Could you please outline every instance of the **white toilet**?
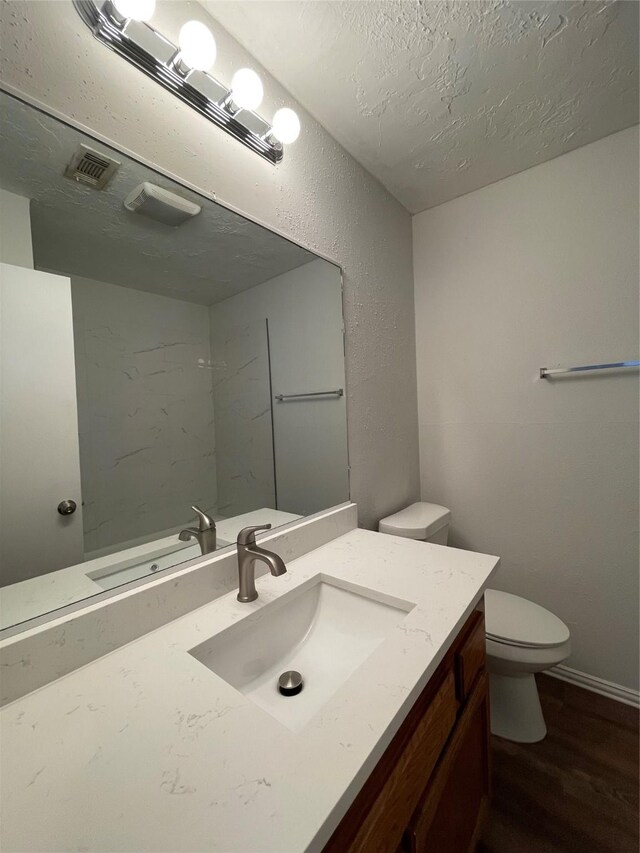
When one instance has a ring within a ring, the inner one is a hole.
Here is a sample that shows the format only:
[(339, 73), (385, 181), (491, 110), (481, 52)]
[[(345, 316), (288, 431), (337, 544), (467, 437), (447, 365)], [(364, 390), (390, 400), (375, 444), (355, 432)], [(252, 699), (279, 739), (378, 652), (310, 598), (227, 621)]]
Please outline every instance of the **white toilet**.
[[(570, 633), (568, 627), (556, 616), (544, 608), (526, 599), (500, 591), (488, 589), (485, 593), (485, 623), (487, 643), (487, 664), (490, 676), (491, 730), (493, 734), (517, 742), (538, 742), (546, 736), (546, 727), (540, 704), (534, 673), (545, 670), (564, 661), (570, 655)], [(379, 532), (441, 545), (447, 545), (450, 512), (447, 508), (431, 503), (418, 502), (380, 521)]]

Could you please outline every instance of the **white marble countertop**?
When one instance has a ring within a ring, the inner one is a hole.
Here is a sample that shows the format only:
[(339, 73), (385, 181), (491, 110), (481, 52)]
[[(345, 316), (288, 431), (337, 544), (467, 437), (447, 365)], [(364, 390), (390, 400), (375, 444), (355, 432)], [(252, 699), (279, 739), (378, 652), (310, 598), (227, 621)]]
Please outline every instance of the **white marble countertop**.
[[(0, 847), (7, 851), (121, 851), (259, 852), (321, 850), (471, 612), (498, 563), (498, 558), (355, 529), (289, 564), (287, 574), (277, 579), (267, 575), (256, 580), (260, 598), (251, 604), (238, 604), (234, 591), (6, 706), (0, 714), (2, 746), (2, 824)], [(321, 572), (416, 604), (365, 662), (300, 732), (289, 730), (201, 664), (188, 650)]]

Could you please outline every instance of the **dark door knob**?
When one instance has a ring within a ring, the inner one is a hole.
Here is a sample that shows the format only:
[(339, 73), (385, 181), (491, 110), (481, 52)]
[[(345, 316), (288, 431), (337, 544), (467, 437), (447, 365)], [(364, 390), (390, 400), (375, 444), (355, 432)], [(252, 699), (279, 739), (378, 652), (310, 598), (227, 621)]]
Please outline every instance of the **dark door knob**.
[(73, 514), (76, 510), (77, 506), (76, 502), (70, 499), (61, 501), (58, 505), (57, 508), (58, 513), (64, 516)]

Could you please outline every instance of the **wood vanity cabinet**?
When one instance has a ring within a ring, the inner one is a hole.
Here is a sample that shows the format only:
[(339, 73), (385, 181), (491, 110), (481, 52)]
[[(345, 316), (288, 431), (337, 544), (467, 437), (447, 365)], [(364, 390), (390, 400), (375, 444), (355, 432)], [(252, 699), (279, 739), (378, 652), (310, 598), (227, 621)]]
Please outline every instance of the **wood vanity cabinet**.
[(485, 634), (483, 612), (475, 611), (465, 625), (324, 849), (324, 853), (466, 853), (475, 849), (488, 810), (490, 793), (488, 685), (485, 664)]

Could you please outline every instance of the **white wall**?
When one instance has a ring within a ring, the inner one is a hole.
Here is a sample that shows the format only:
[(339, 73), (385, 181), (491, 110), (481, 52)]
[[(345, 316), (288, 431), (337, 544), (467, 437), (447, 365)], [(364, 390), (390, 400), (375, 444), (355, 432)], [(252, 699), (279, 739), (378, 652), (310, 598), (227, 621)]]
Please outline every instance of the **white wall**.
[(638, 374), (546, 380), (537, 379), (540, 366), (589, 364), (638, 357), (638, 131), (637, 126), (413, 217), (422, 497), (452, 508), (452, 544), (502, 556), (502, 566), (495, 586), (533, 599), (557, 613), (572, 629), (574, 652), (568, 664), (578, 670), (633, 688), (638, 686)]
[(236, 69), (247, 64), (262, 72), (265, 88), (264, 114), (270, 116), (277, 107), (289, 104), (300, 111), (303, 127), (301, 138), (287, 149), (283, 163), (273, 167), (187, 107), (106, 48), (95, 41), (70, 3), (8, 2), (0, 5), (0, 28), (12, 34), (3, 46), (1, 72), (2, 80), (198, 186), (254, 218), (336, 261), (344, 270), (347, 337), (347, 371), (352, 498), (358, 502), (361, 522), (368, 526), (417, 497), (419, 489), (410, 216), (407, 212), (314, 121), (221, 27), (210, 20), (198, 3), (168, 2), (159, 3), (153, 23), (176, 43), (180, 25), (193, 16), (211, 23), (219, 46), (215, 73), (227, 83)]
[(210, 358), (210, 329), (208, 309), (204, 306), (88, 279), (72, 277), (72, 291), (85, 543), (86, 553), (195, 521), (190, 505), (197, 504), (214, 513), (217, 500), (214, 419), (210, 373), (206, 368)]
[[(348, 466), (345, 398), (332, 396), (285, 402), (271, 401), (266, 319), (269, 324), (271, 380), (273, 395), (341, 388), (345, 385), (343, 346), (341, 279), (339, 269), (323, 260), (315, 260), (212, 306), (212, 368), (216, 430), (219, 445), (225, 449), (218, 457), (219, 509), (225, 515), (263, 506), (275, 506), (279, 509), (296, 514), (310, 514), (348, 499)], [(275, 484), (272, 448), (275, 452)]]
[(30, 216), (30, 199), (0, 188), (0, 262), (33, 269), (33, 255)]

